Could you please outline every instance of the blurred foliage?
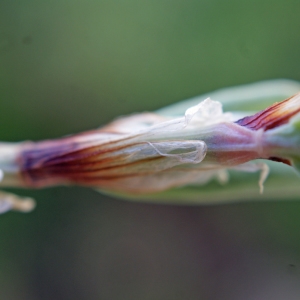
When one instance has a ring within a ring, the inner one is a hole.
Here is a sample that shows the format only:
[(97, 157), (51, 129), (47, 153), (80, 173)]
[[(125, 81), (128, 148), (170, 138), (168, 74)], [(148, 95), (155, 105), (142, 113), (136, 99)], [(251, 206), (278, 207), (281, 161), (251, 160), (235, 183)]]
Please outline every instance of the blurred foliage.
[[(300, 52), (299, 17), (300, 2), (291, 0), (281, 1), (192, 0), (110, 1), (72, 1), (0, 0), (0, 98), (1, 140), (11, 141), (51, 138), (96, 127), (120, 115), (138, 111), (153, 110), (180, 100), (223, 87), (272, 78), (288, 78), (300, 80), (298, 57)], [(231, 299), (300, 299), (299, 277), (300, 259), (299, 217), (300, 203), (286, 201), (191, 207), (164, 206), (124, 202), (81, 188), (54, 188), (40, 191), (17, 191), (40, 200), (35, 211), (27, 215), (12, 213), (0, 216), (0, 299)]]

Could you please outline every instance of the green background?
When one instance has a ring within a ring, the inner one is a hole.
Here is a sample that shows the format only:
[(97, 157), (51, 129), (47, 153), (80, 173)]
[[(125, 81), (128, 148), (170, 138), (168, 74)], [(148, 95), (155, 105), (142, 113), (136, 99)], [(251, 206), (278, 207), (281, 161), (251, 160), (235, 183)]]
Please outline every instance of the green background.
[[(280, 1), (164, 0), (132, 1), (74, 1), (0, 0), (0, 127), (1, 141), (12, 141), (47, 139), (98, 127), (117, 116), (138, 111), (154, 110), (180, 100), (223, 87), (274, 78), (288, 78), (300, 80), (299, 62), (300, 42), (300, 2), (290, 0)], [(134, 203), (114, 199), (88, 189), (74, 187), (39, 190), (17, 190), (19, 194), (31, 196), (39, 201), (35, 211), (29, 214), (11, 213), (0, 216), (0, 299), (144, 299), (229, 299), (300, 299), (300, 203), (295, 201), (259, 202), (211, 206), (184, 207)]]

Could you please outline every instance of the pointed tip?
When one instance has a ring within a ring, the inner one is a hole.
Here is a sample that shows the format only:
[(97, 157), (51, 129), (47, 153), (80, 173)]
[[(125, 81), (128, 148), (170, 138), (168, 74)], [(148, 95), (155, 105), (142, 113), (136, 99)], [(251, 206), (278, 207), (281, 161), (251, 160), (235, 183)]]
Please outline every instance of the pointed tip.
[(262, 129), (265, 131), (275, 128), (288, 123), (291, 118), (300, 112), (300, 93), (299, 93), (281, 102), (276, 103), (262, 111), (259, 112), (251, 116), (246, 117), (237, 121), (236, 123), (241, 126), (246, 127), (252, 130), (257, 130)]

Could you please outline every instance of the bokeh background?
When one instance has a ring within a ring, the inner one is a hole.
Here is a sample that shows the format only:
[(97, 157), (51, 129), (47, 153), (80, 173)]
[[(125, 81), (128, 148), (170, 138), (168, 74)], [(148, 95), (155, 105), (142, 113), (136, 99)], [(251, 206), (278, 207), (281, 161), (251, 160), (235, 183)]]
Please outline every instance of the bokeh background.
[[(97, 127), (120, 115), (138, 111), (153, 110), (183, 99), (223, 87), (274, 78), (288, 78), (300, 80), (299, 58), (300, 48), (300, 2), (291, 0), (256, 1), (214, 0), (175, 0), (73, 1), (0, 0), (0, 140), (13, 141), (52, 138)], [(43, 190), (16, 190), (19, 194), (31, 196), (38, 200), (38, 207), (31, 214), (10, 213), (0, 216), (0, 299), (44, 299), (141, 299), (146, 300), (175, 299), (229, 299), (300, 299), (300, 202), (288, 200), (193, 207), (158, 205), (123, 201), (106, 196), (89, 189), (60, 187)]]

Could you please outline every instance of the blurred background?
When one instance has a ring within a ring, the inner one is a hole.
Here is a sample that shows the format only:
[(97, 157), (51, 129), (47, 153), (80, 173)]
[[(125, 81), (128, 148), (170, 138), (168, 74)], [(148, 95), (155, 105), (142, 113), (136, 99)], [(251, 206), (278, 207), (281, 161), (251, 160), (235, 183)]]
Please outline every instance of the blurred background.
[[(300, 80), (299, 60), (300, 46), (299, 30), (300, 26), (300, 2), (291, 0), (255, 1), (189, 0), (106, 1), (102, 0), (70, 1), (0, 0), (0, 136), (3, 141), (33, 140), (52, 138), (97, 127), (120, 115), (139, 111), (154, 110), (177, 101), (224, 87), (275, 78), (287, 78)], [(176, 299), (229, 299), (300, 299), (300, 201), (260, 202), (193, 207), (158, 205), (123, 201), (106, 196), (89, 189), (60, 187), (43, 190), (15, 190), (18, 194), (31, 196), (38, 200), (37, 208), (30, 214), (10, 213), (0, 216), (0, 299), (45, 299), (141, 299), (145, 300)]]

